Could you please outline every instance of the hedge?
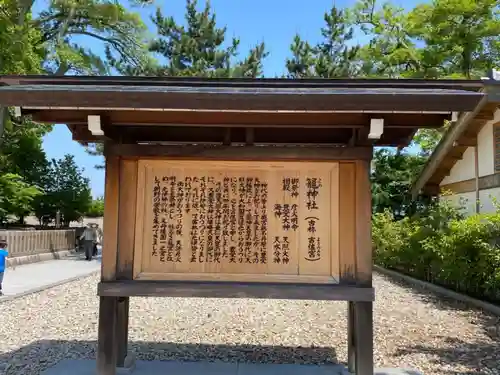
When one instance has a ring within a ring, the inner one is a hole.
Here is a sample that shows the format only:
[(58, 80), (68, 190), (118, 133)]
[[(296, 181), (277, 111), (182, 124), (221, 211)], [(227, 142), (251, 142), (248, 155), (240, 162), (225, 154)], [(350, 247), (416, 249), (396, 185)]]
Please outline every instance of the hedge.
[(445, 201), (428, 207), (425, 213), (395, 221), (390, 211), (373, 215), (373, 240), (375, 261), (378, 265), (404, 273), (414, 277), (440, 285), (471, 296), (500, 304), (500, 211), (492, 214), (480, 214), (464, 217), (460, 208), (455, 208)]

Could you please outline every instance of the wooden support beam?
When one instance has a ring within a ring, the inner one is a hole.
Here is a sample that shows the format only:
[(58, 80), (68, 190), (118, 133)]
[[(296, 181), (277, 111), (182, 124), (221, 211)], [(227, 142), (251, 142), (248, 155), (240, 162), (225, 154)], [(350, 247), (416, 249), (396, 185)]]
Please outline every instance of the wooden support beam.
[(356, 277), (357, 285), (368, 287), (372, 287), (372, 269), (373, 265), (372, 250), (371, 225), (371, 200), (370, 161), (356, 161), (356, 183), (355, 187), (356, 203), (355, 207), (356, 217)]
[(356, 344), (355, 329), (355, 310), (353, 301), (348, 301), (347, 324), (348, 360), (348, 368), (349, 372), (354, 374), (356, 371), (356, 347), (355, 342)]
[(254, 128), (246, 128), (245, 131), (245, 144), (248, 146), (250, 146), (254, 144), (255, 135), (255, 131)]
[(223, 145), (227, 146), (231, 145), (231, 128), (229, 127), (228, 126), (225, 130), (224, 136)]
[(292, 147), (270, 146), (229, 146), (215, 145), (207, 146), (203, 145), (197, 146), (182, 146), (170, 145), (168, 146), (154, 145), (113, 144), (106, 148), (105, 153), (109, 156), (114, 155), (128, 158), (132, 157), (155, 158), (165, 158), (163, 157), (175, 158), (217, 160), (268, 160), (272, 158), (279, 161), (294, 160), (308, 161), (321, 160), (371, 160), (373, 147), (317, 147), (303, 146)]
[(373, 302), (353, 302), (354, 308), (354, 325), (355, 359), (355, 375), (374, 375), (373, 343)]
[(362, 287), (325, 284), (314, 284), (246, 282), (172, 281), (121, 281), (101, 282), (98, 286), (98, 295), (103, 296), (116, 296), (129, 297), (133, 296), (152, 297), (196, 297), (219, 298), (256, 298), (309, 300), (374, 301), (374, 290), (370, 287)]
[(118, 248), (118, 216), (119, 212), (120, 160), (119, 156), (113, 155), (108, 155), (106, 159), (105, 192), (104, 205), (104, 216), (103, 229), (105, 236), (103, 243), (102, 255), (101, 278), (104, 281), (114, 280), (116, 276), (117, 250)]
[(475, 137), (467, 137), (461, 136), (456, 142), (455, 140), (454, 146), (463, 147), (474, 147), (477, 142), (477, 138)]
[(117, 352), (116, 337), (117, 309), (118, 297), (101, 296), (99, 303), (99, 316), (98, 337), (97, 360), (97, 375), (116, 375)]
[[(137, 187), (138, 164), (137, 160), (120, 160), (120, 179), (118, 229), (118, 244), (116, 280), (132, 280), (133, 276), (133, 266), (135, 235)], [(117, 352), (116, 367), (123, 367), (125, 364), (125, 359), (127, 355), (128, 341), (129, 307), (129, 297), (122, 297), (118, 299), (117, 306), (116, 338)]]
[(129, 319), (129, 297), (118, 297), (117, 300), (117, 307), (115, 328), (116, 356), (116, 360), (115, 367), (124, 367), (127, 355), (128, 349), (128, 341)]
[(431, 196), (435, 196), (439, 195), (440, 191), (440, 188), (439, 184), (430, 183), (430, 184), (425, 185), (424, 189), (423, 189), (422, 193)]
[(489, 121), (494, 119), (494, 117), (495, 111), (488, 108), (481, 111), (476, 115), (475, 119), (478, 120), (482, 120)]
[(355, 163), (349, 162), (339, 164), (339, 214), (341, 218), (339, 222), (339, 247), (340, 251), (339, 255), (340, 283), (347, 284), (355, 284), (356, 253), (356, 249), (355, 217), (356, 213), (354, 209), (356, 204), (355, 199)]
[(118, 245), (119, 251), (117, 254), (117, 269), (116, 280), (131, 280), (133, 277), (133, 266), (135, 235), (137, 191), (138, 177), (138, 161), (135, 159), (120, 160), (120, 174), (119, 178), (120, 184), (119, 196), (118, 235)]
[(357, 129), (357, 135), (355, 145), (358, 146), (364, 146), (373, 144), (373, 140), (368, 139), (368, 135), (370, 131), (370, 129), (368, 126), (364, 126), (364, 127)]
[[(371, 169), (368, 161), (357, 161), (355, 174), (356, 178), (355, 191), (356, 203), (355, 207), (356, 217), (356, 265), (355, 276), (356, 284), (363, 287), (372, 287), (372, 268), (373, 264), (372, 255), (371, 232), (371, 194), (369, 174)], [(358, 375), (373, 375), (374, 370), (373, 355), (373, 304), (371, 301), (365, 302), (355, 302), (349, 301), (348, 306), (348, 369)]]
[[(105, 194), (104, 211), (104, 237), (102, 253), (101, 278), (102, 281), (108, 281), (115, 280), (116, 276), (117, 262), (118, 238), (119, 205), (120, 179), (120, 158), (112, 155), (106, 158)], [(116, 375), (117, 353), (117, 337), (116, 333), (118, 310), (118, 297), (100, 297), (99, 308), (98, 343), (97, 354), (97, 375)]]
[(474, 178), (457, 182), (443, 185), (440, 188), (445, 191), (449, 190), (456, 194), (470, 193), (476, 191), (476, 184), (477, 182), (477, 188), (479, 191), (484, 190), (500, 187), (500, 174), (494, 172), (494, 174), (478, 177), (476, 181), (476, 178)]

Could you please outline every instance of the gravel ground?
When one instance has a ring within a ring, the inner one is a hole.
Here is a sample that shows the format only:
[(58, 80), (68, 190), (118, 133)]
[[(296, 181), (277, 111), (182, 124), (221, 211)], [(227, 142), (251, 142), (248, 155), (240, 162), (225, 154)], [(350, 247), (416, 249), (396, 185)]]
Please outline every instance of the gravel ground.
[[(228, 361), (298, 363), (346, 362), (346, 302), (329, 302), (237, 299), (233, 300), (185, 298), (131, 298), (130, 349), (141, 359), (221, 360)], [(500, 339), (491, 338), (487, 333), (496, 322), (495, 318), (459, 305), (446, 302), (397, 284), (382, 276), (376, 276), (374, 280), (377, 296), (375, 307), (375, 359), (377, 367), (412, 367), (426, 374), (500, 374)], [(94, 358), (96, 345), (98, 301), (96, 294), (97, 275), (31, 295), (0, 304), (0, 374), (33, 375), (65, 358)]]

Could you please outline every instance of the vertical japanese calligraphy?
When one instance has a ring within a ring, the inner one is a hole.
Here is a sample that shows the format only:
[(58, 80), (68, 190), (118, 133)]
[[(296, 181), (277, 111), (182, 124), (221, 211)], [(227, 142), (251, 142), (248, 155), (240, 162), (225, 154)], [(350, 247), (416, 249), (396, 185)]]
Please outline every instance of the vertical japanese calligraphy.
[(312, 163), (302, 172), (299, 162), (288, 168), (286, 162), (271, 163), (275, 170), (256, 167), (248, 170), (231, 166), (226, 170), (212, 162), (206, 162), (209, 167), (198, 166), (182, 167), (189, 162), (181, 160), (180, 164), (168, 162), (166, 167), (151, 168), (147, 178), (147, 195), (145, 212), (149, 227), (144, 227), (143, 246), (149, 253), (143, 267), (158, 275), (163, 272), (184, 273), (284, 274), (289, 275), (305, 273), (309, 275), (326, 274), (331, 266), (329, 254), (332, 238), (331, 216), (330, 170), (327, 164)]
[(311, 261), (316, 261), (321, 259), (321, 253), (320, 238), (316, 236), (317, 229), (316, 228), (316, 224), (319, 218), (310, 216), (312, 217), (306, 217), (305, 220), (307, 221), (308, 243), (308, 251), (307, 255), (306, 260)]
[(153, 188), (153, 232), (152, 251), (152, 255), (155, 256), (159, 253), (157, 251), (158, 249), (158, 236), (159, 226), (160, 204), (160, 199), (161, 191), (159, 178), (155, 177)]
[(307, 208), (310, 210), (316, 209), (317, 210), (319, 208), (317, 204), (317, 198), (319, 194), (319, 190), (321, 186), (321, 179), (319, 178), (312, 178), (308, 177), (306, 180), (307, 198)]
[[(305, 218), (307, 225), (308, 241), (307, 252), (307, 256), (304, 258), (308, 261), (317, 261), (321, 259), (321, 240), (317, 232), (317, 223), (320, 219), (315, 216), (309, 216)], [(321, 208), (318, 205), (318, 199), (322, 185), (322, 182), (320, 178), (312, 177), (306, 177), (306, 192), (307, 199), (306, 204), (308, 212), (317, 211)]]

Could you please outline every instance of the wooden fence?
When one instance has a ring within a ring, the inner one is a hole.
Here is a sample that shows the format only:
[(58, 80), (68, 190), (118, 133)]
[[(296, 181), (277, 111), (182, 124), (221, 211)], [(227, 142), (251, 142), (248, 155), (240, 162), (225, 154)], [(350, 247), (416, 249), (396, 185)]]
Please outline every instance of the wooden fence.
[(9, 257), (16, 257), (40, 254), (65, 250), (71, 250), (75, 248), (75, 229), (68, 229), (66, 230), (43, 230), (37, 231), (33, 230), (17, 231), (0, 231), (0, 237), (6, 237), (8, 244)]

